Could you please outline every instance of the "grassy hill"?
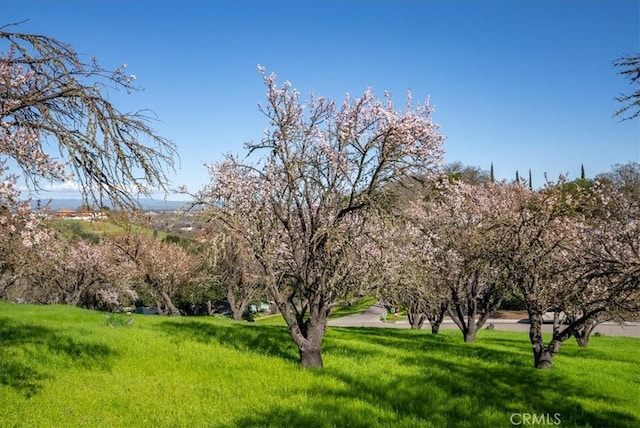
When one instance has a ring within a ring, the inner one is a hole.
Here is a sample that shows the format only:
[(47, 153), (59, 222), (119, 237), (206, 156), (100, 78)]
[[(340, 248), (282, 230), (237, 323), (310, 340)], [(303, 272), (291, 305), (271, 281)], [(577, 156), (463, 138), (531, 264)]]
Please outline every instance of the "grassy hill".
[[(64, 235), (71, 238), (80, 238), (92, 240), (97, 239), (100, 237), (121, 234), (126, 232), (124, 228), (108, 220), (95, 220), (91, 221), (70, 219), (49, 220), (49, 225), (60, 232)], [(134, 232), (153, 236), (154, 230), (142, 226), (132, 225), (132, 231)], [(161, 231), (157, 231), (156, 234), (161, 239), (165, 237), (168, 233)]]
[(174, 318), (136, 315), (119, 317), (65, 306), (35, 306), (0, 303), (0, 426), (48, 426), (65, 427), (88, 426), (198, 426), (231, 427), (241, 426), (370, 427), (374, 426), (415, 427), (509, 427), (513, 413), (558, 416), (563, 427), (577, 426), (640, 427), (640, 371), (640, 340), (628, 338), (592, 337), (589, 349), (579, 349), (572, 343), (565, 344), (551, 371), (533, 370), (530, 346), (525, 334), (482, 330), (476, 344), (464, 344), (457, 331), (445, 331), (434, 337), (427, 332), (395, 329), (365, 329), (329, 328), (324, 345), (325, 370), (303, 370), (297, 363), (297, 353), (284, 326), (234, 322), (230, 320), (206, 318)]

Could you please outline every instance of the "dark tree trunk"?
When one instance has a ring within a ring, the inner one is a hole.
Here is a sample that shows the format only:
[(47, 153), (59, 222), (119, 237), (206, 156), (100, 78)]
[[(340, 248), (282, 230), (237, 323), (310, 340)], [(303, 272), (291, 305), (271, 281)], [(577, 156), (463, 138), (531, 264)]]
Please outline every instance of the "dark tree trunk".
[(542, 346), (535, 345), (533, 348), (534, 356), (534, 364), (535, 368), (542, 369), (552, 369), (552, 360), (553, 356), (549, 350), (542, 345)]
[(438, 334), (439, 332), (440, 324), (441, 324), (440, 322), (436, 323), (431, 322), (431, 333), (434, 334)]
[(298, 322), (299, 329), (294, 329), (301, 334), (296, 334), (295, 330), (291, 330), (294, 340), (298, 346), (300, 357), (300, 361), (303, 367), (312, 368), (323, 368), (323, 362), (321, 352), (321, 347), (326, 327), (327, 321), (311, 319), (306, 320), (302, 326)]
[(530, 312), (529, 311), (530, 329), (529, 333), (534, 359), (534, 367), (540, 369), (552, 369), (552, 358), (558, 353), (562, 342), (554, 338), (548, 346), (544, 346), (544, 341), (542, 335), (542, 312)]
[(588, 347), (589, 339), (590, 339), (590, 335), (583, 332), (576, 332), (575, 336), (578, 346), (584, 348)]
[(576, 330), (573, 334), (576, 339), (577, 343), (580, 347), (586, 348), (588, 345), (590, 337), (594, 330), (600, 322), (596, 320), (591, 321), (586, 323), (583, 327)]
[[(308, 318), (304, 316), (304, 312), (299, 312), (293, 302), (285, 299), (276, 288), (272, 288), (272, 294), (279, 309), (288, 326), (291, 335), (298, 348), (301, 366), (308, 368), (323, 368), (323, 363), (321, 352), (321, 346), (326, 328), (330, 309), (328, 301), (325, 305), (317, 303), (311, 307)], [(309, 299), (314, 301), (318, 299)]]
[(440, 306), (439, 310), (435, 311), (431, 311), (427, 313), (427, 318), (431, 326), (431, 330), (432, 334), (438, 334), (440, 326), (443, 320), (448, 308), (448, 302)]
[(474, 313), (470, 310), (466, 311), (468, 315), (466, 317), (464, 312), (459, 305), (455, 305), (456, 310), (455, 312), (451, 310), (448, 311), (449, 315), (461, 331), (463, 335), (464, 342), (475, 342), (476, 336), (476, 325), (474, 317)]
[(71, 295), (67, 300), (69, 305), (76, 306), (78, 306), (79, 303), (81, 298), (82, 292), (82, 290), (75, 289), (71, 294)]

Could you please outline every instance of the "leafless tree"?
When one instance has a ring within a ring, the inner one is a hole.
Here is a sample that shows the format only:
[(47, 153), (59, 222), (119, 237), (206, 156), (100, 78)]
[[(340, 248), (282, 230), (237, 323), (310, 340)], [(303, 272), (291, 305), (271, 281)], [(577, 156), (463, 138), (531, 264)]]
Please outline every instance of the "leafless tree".
[(636, 88), (634, 91), (628, 94), (622, 94), (615, 98), (617, 101), (625, 105), (615, 112), (615, 116), (619, 116), (624, 120), (634, 119), (640, 116), (640, 90), (638, 86), (640, 83), (640, 54), (634, 55), (626, 55), (614, 61), (614, 66), (622, 68), (619, 74), (629, 79), (632, 86)]

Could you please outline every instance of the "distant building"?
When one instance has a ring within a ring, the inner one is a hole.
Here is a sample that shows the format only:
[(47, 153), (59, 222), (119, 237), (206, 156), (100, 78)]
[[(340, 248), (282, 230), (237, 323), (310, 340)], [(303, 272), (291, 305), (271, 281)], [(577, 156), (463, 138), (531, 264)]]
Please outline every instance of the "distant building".
[(53, 212), (53, 217), (57, 219), (87, 220), (91, 220), (100, 219), (105, 217), (104, 215), (98, 212), (94, 212), (84, 211), (79, 213), (73, 210), (69, 209), (61, 209)]

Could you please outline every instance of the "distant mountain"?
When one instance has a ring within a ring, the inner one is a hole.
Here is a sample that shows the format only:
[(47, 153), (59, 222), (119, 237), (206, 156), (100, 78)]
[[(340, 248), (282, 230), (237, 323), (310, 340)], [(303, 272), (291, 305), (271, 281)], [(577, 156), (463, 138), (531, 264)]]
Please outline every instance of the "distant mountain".
[[(166, 200), (144, 199), (140, 199), (140, 205), (143, 210), (148, 211), (170, 211), (190, 208), (189, 207), (190, 201), (174, 201)], [(82, 199), (41, 199), (40, 202), (41, 207), (48, 206), (51, 211), (57, 211), (63, 209), (75, 210), (82, 206), (84, 202)], [(34, 209), (38, 208), (38, 200), (32, 200), (32, 208)]]

